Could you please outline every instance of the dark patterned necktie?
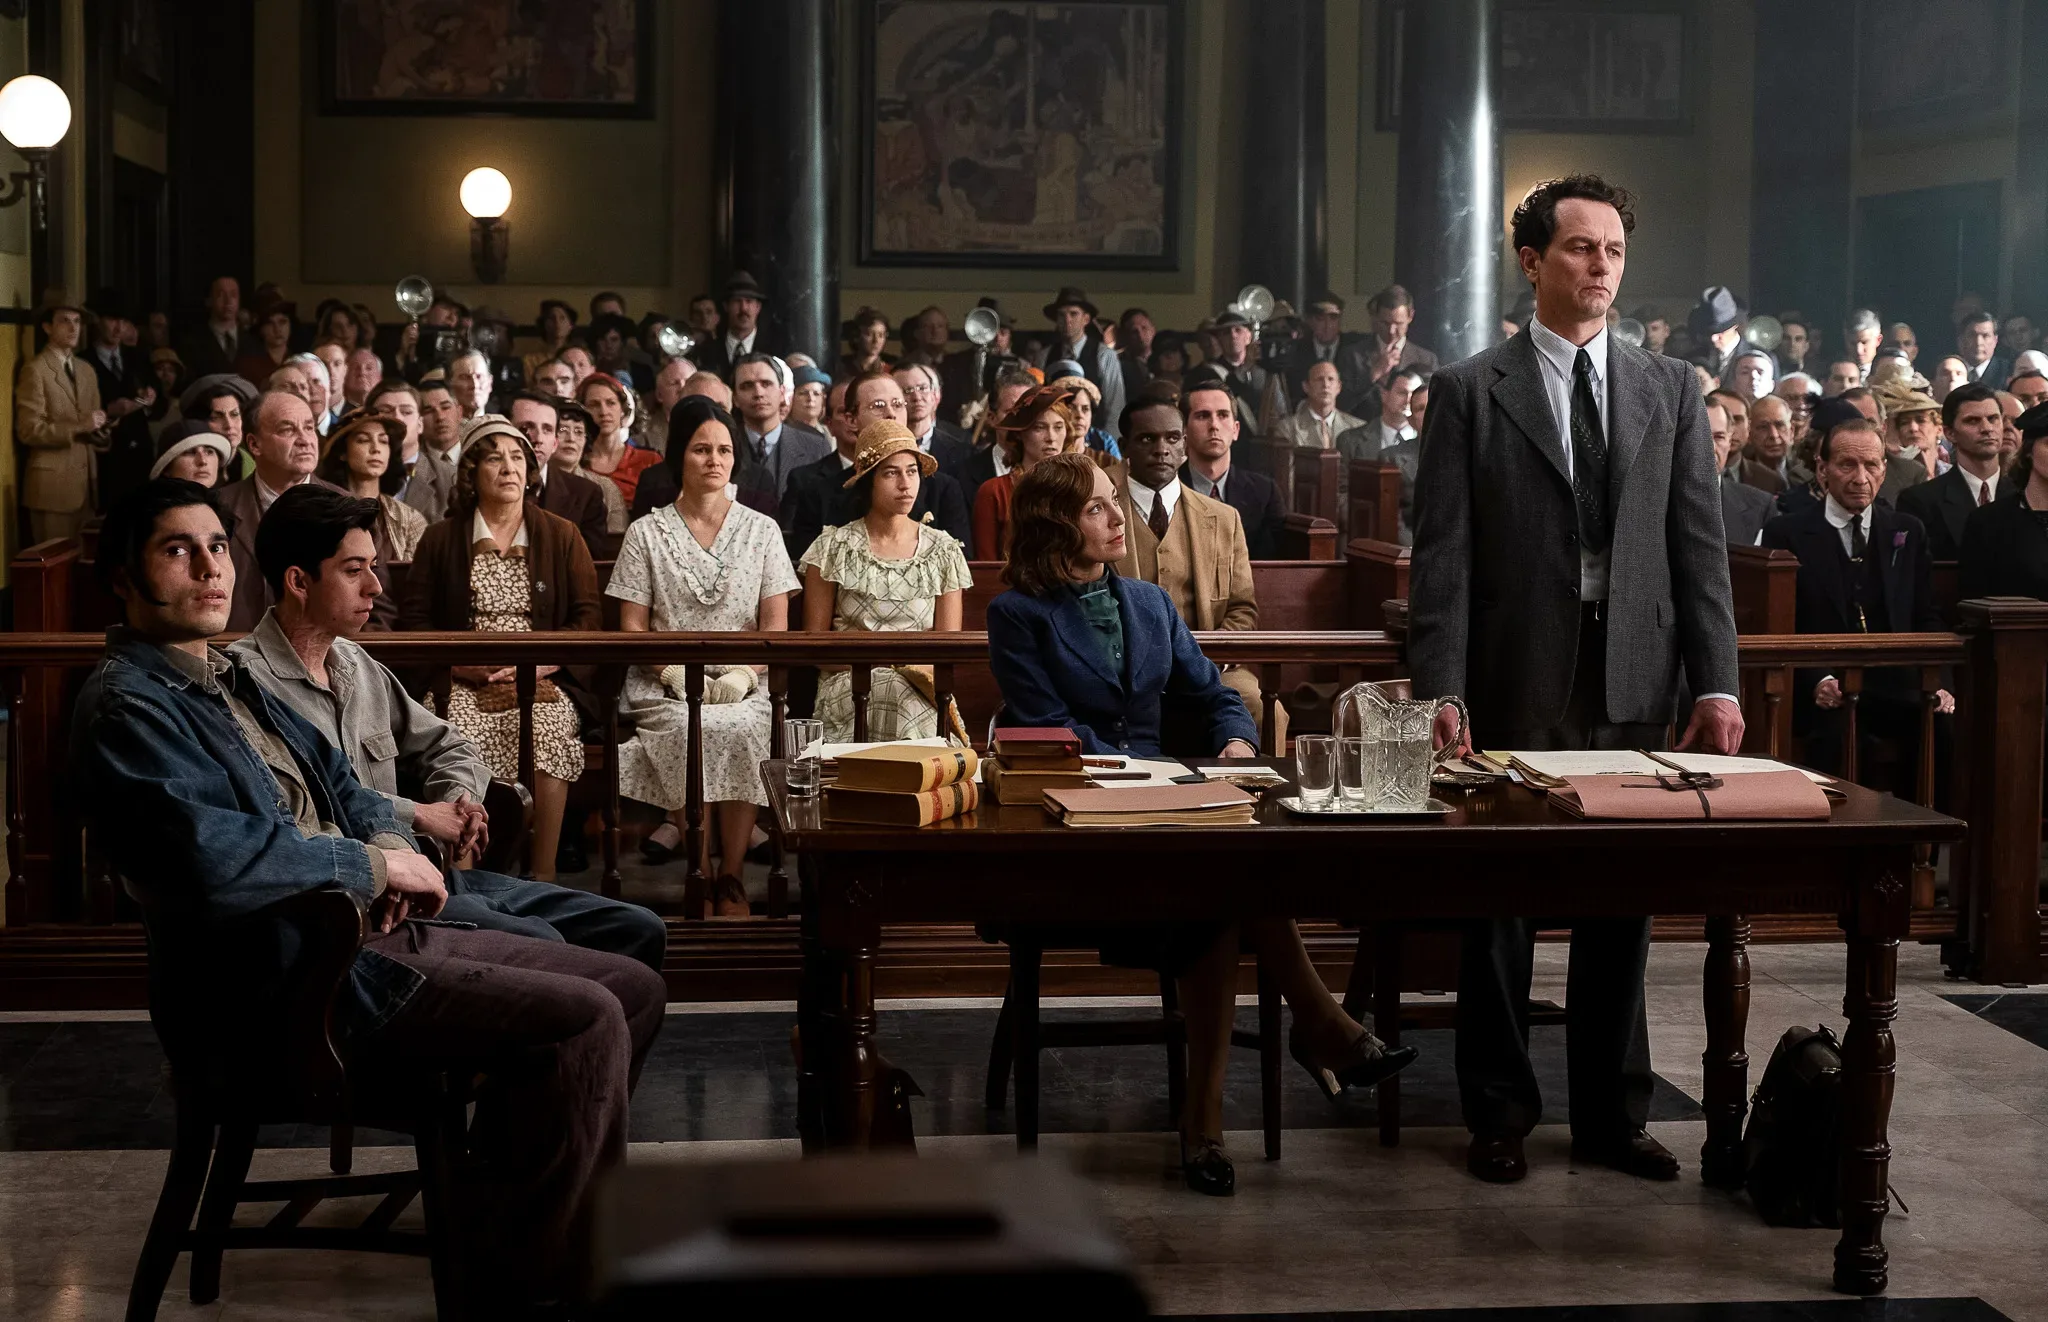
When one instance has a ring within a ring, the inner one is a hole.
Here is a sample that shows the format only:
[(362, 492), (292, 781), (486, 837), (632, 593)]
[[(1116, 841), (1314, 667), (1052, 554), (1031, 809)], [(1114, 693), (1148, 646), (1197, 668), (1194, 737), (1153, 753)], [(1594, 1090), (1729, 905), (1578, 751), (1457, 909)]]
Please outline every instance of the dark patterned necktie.
[(1573, 482), (1581, 543), (1585, 550), (1595, 553), (1606, 551), (1611, 544), (1611, 525), (1608, 507), (1608, 454), (1592, 386), (1590, 355), (1581, 347), (1575, 360), (1570, 420), (1573, 461)]

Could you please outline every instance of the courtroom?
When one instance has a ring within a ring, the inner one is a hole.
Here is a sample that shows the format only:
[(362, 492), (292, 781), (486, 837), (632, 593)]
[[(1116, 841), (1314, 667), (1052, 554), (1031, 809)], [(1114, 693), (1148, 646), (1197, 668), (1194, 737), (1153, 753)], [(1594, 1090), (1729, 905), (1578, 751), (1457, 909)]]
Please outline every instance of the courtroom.
[(1993, 1322), (2048, 1317), (2048, 323), (2048, 161), (2022, 132), (2048, 123), (2047, 0), (0, 0), (0, 1318), (39, 1322), (614, 1322), (722, 1316), (1143, 1317), (1401, 1322)]

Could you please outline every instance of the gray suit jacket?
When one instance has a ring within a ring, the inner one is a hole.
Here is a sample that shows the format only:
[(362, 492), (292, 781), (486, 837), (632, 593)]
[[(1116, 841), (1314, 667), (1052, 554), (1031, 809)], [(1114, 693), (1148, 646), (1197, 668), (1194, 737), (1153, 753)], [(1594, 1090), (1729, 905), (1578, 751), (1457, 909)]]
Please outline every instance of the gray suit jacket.
[[(757, 462), (761, 470), (756, 479), (765, 487), (772, 482), (771, 492), (778, 504), (787, 485), (790, 474), (822, 459), (834, 451), (834, 443), (813, 431), (784, 424), (773, 455)], [(752, 444), (743, 434), (743, 443)]]
[(423, 442), (402, 502), (421, 512), (431, 524), (443, 518), (454, 491), (456, 480), (454, 462)]
[(1737, 481), (1730, 475), (1724, 475), (1719, 483), (1725, 539), (1729, 546), (1754, 546), (1764, 524), (1777, 514), (1776, 499), (1771, 493)]
[[(1416, 483), (1408, 652), (1417, 696), (1462, 695), (1479, 734), (1547, 728), (1562, 723), (1573, 683), (1581, 610), (1577, 516), (1564, 445), (1552, 416), (1531, 337), (1520, 335), (1435, 374)], [(1608, 605), (1607, 722), (1662, 724), (1673, 719), (1680, 663), (1694, 693), (1738, 692), (1736, 637), (1714, 457), (1698, 381), (1687, 364), (1627, 347), (1610, 337), (1608, 422), (1613, 536)]]

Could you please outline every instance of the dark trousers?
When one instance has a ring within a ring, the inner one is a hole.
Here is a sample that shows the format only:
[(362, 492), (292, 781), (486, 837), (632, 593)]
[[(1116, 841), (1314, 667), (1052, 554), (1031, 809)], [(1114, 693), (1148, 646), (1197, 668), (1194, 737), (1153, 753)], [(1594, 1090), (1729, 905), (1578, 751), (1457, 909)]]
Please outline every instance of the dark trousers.
[[(1566, 1011), (1570, 1118), (1574, 1137), (1597, 1142), (1644, 1128), (1652, 1088), (1644, 994), (1650, 923), (1647, 918), (1501, 919), (1469, 925), (1463, 944), (1456, 1018), (1455, 1056), (1464, 1121), (1474, 1133), (1527, 1135), (1542, 1116), (1542, 1100), (1528, 1052), (1527, 1006), (1532, 977), (1534, 936), (1539, 928), (1567, 926), (1572, 930)], [(1482, 730), (1484, 747), (1505, 750), (1660, 748), (1666, 735), (1663, 726), (1607, 723), (1604, 682), (1607, 629), (1590, 605), (1583, 610), (1574, 683), (1562, 724), (1542, 730)]]
[(448, 902), (438, 917), (446, 921), (474, 923), (480, 929), (506, 932), (630, 957), (660, 973), (665, 952), (666, 926), (660, 916), (643, 907), (555, 883), (524, 880), (478, 869), (450, 873)]
[(390, 1022), (358, 1041), (353, 1054), (370, 1071), (384, 1061), (401, 1067), (451, 1068), (480, 1075), (467, 1158), (458, 1165), (456, 1199), (467, 1271), (483, 1317), (535, 1302), (573, 1297), (587, 1282), (589, 1196), (597, 1177), (625, 1157), (629, 1095), (664, 1015), (666, 990), (662, 979), (636, 960), (553, 941), (407, 921), (366, 946), (422, 973), (426, 982)]

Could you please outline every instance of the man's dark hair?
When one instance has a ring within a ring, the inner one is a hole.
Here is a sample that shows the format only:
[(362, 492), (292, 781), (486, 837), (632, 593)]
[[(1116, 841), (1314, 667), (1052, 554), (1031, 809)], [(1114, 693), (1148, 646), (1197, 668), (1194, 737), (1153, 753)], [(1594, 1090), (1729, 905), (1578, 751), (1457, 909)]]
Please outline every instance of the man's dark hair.
[(751, 352), (740, 357), (732, 366), (733, 376), (736, 381), (738, 371), (742, 366), (759, 365), (768, 367), (772, 375), (779, 383), (780, 375), (776, 370), (774, 356), (763, 352)]
[(1855, 367), (1860, 375), (1863, 366), (1851, 353), (1843, 352), (1830, 357), (1828, 364), (1828, 373), (1832, 375), (1832, 370), (1836, 365), (1845, 364)]
[(102, 587), (113, 593), (117, 572), (126, 570), (132, 587), (154, 605), (164, 605), (147, 594), (143, 555), (161, 517), (176, 509), (200, 504), (214, 509), (227, 535), (232, 538), (236, 520), (214, 502), (208, 489), (184, 479), (161, 477), (143, 483), (117, 502), (107, 514), (100, 530), (94, 571)]
[(1941, 413), (1944, 430), (1952, 429), (1957, 415), (1963, 405), (1974, 402), (1990, 401), (1997, 405), (1997, 392), (1979, 382), (1972, 382), (1953, 388), (1941, 405)]
[(1880, 424), (1860, 416), (1846, 420), (1830, 428), (1819, 436), (1817, 454), (1822, 463), (1829, 461), (1832, 439), (1847, 432), (1864, 432), (1876, 437), (1880, 436)]
[(364, 408), (374, 408), (379, 400), (387, 395), (400, 394), (409, 395), (417, 406), (420, 402), (420, 390), (399, 376), (383, 380), (369, 392), (365, 399)]
[(69, 304), (57, 304), (44, 309), (37, 324), (44, 326), (52, 325), (58, 313), (69, 311), (78, 315), (82, 323), (86, 318), (86, 312), (80, 307)]
[(1127, 401), (1118, 418), (1118, 432), (1120, 436), (1130, 437), (1133, 418), (1142, 411), (1155, 408), (1171, 410), (1185, 418), (1187, 397), (1192, 391), (1176, 396), (1170, 382), (1153, 381), (1141, 386)]
[[(893, 381), (893, 369), (878, 363), (853, 378), (848, 384), (841, 411), (849, 416), (856, 416), (861, 408), (860, 388), (867, 383), (882, 380)], [(746, 355), (734, 368), (735, 377), (739, 366), (752, 359), (766, 360), (766, 355)]]
[(546, 407), (557, 414), (558, 421), (564, 401), (556, 397), (529, 390), (523, 390), (514, 394), (506, 403), (506, 415), (509, 419), (512, 404), (522, 401)]
[(1979, 324), (1988, 323), (1997, 328), (1997, 319), (1993, 313), (1984, 309), (1979, 310), (1966, 314), (1957, 322), (1957, 331), (1972, 327)]
[(1725, 387), (1720, 387), (1707, 392), (1706, 398), (1710, 400), (1719, 396), (1741, 405), (1743, 416), (1747, 417), (1749, 410), (1750, 401), (1733, 389)]
[(1370, 313), (1404, 307), (1412, 310), (1414, 306), (1413, 298), (1405, 288), (1398, 284), (1392, 284), (1377, 292), (1368, 300), (1367, 309)]
[(1118, 327), (1127, 326), (1134, 317), (1143, 316), (1151, 319), (1148, 311), (1141, 307), (1133, 306), (1123, 310), (1118, 319)]
[(376, 500), (357, 497), (310, 483), (294, 487), (277, 498), (258, 524), (255, 539), (255, 554), (261, 573), (276, 597), (283, 598), (285, 572), (295, 565), (317, 581), (322, 563), (335, 555), (346, 533), (356, 530), (373, 533), (381, 510)]
[(613, 290), (601, 290), (592, 295), (589, 304), (594, 317), (596, 307), (600, 304), (608, 301), (617, 303), (622, 309), (626, 304), (623, 295)]
[(1628, 190), (1609, 183), (1596, 174), (1575, 174), (1541, 182), (1528, 193), (1513, 213), (1511, 228), (1513, 249), (1534, 248), (1539, 254), (1546, 251), (1555, 234), (1557, 205), (1561, 200), (1580, 199), (1612, 206), (1619, 214), (1624, 234), (1632, 233), (1635, 224), (1634, 197)]

